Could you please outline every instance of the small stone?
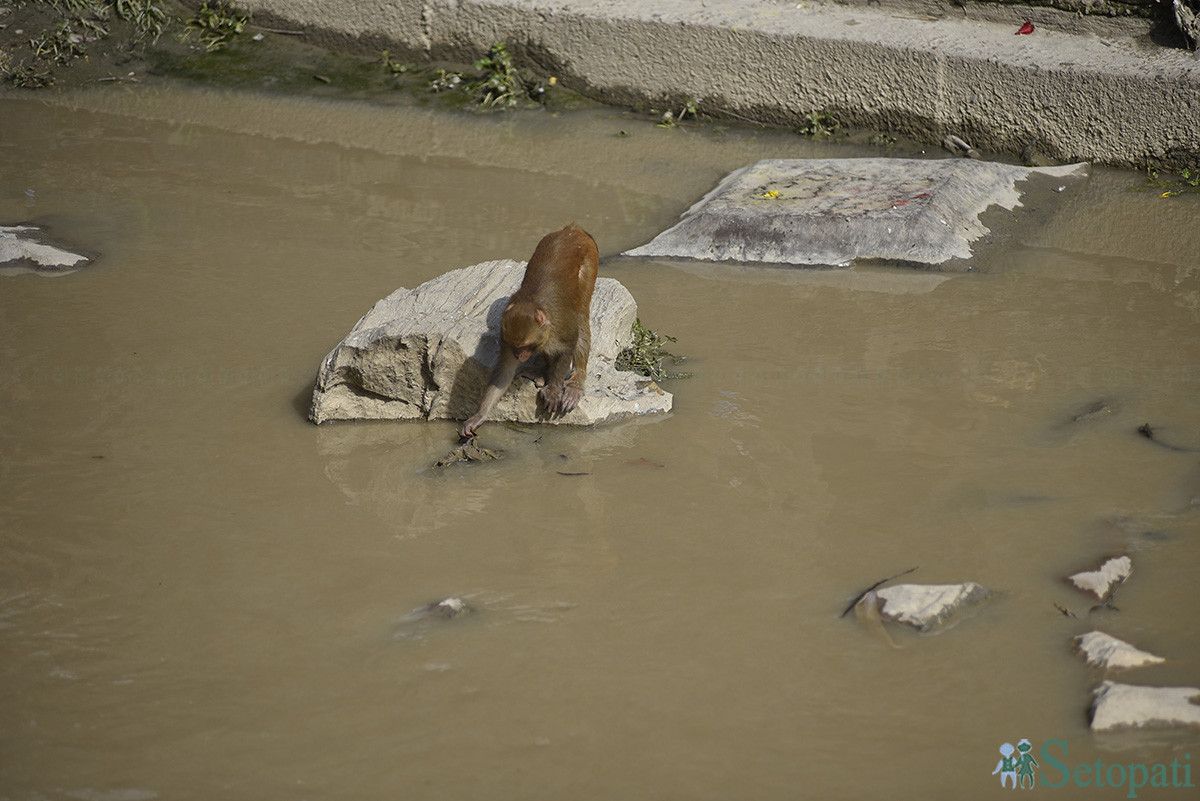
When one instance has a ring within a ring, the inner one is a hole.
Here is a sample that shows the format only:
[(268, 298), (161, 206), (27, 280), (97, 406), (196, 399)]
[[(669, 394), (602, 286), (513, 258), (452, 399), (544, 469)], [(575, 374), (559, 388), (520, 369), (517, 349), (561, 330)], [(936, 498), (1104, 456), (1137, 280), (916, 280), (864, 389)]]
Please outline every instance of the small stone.
[(1116, 588), (1130, 576), (1132, 571), (1132, 560), (1127, 556), (1109, 558), (1101, 566), (1094, 570), (1081, 572), (1070, 576), (1066, 579), (1077, 588), (1093, 595), (1102, 601), (1107, 600)]
[(1173, 727), (1200, 727), (1200, 687), (1149, 687), (1126, 684), (1105, 680), (1094, 689), (1091, 711), (1091, 727), (1093, 731), (1104, 732), (1126, 729)]
[(440, 617), (448, 619), (460, 616), (471, 611), (470, 607), (461, 598), (451, 597), (430, 605), (425, 610), (432, 616)]
[(1093, 631), (1075, 637), (1077, 652), (1081, 653), (1092, 666), (1115, 670), (1126, 669), (1165, 662), (1164, 658), (1138, 649), (1126, 642), (1099, 631)]
[(996, 592), (972, 581), (960, 584), (938, 585), (901, 584), (877, 589), (875, 593), (883, 603), (880, 613), (884, 619), (906, 624), (924, 632), (943, 626), (959, 613), (992, 597)]

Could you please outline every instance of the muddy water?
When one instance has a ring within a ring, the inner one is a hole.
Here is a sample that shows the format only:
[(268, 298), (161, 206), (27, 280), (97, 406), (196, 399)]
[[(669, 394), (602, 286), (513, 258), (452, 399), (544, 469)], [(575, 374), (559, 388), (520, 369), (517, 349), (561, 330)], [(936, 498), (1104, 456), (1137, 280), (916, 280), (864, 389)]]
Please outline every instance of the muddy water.
[[(763, 156), (877, 155), (881, 152), (759, 132), (667, 131), (608, 112), (478, 118), (355, 104), (156, 90), (0, 100), (0, 222), (34, 221), (101, 258), (73, 276), (0, 276), (0, 799), (953, 798), (995, 796), (1001, 742), (1066, 740), (1068, 763), (1200, 763), (1197, 733), (1094, 737), (1087, 729), (1088, 689), (1100, 678), (1069, 651), (1070, 636), (1098, 627), (1171, 659), (1127, 678), (1148, 685), (1200, 684), (1195, 574), (1200, 563), (1200, 452), (1165, 448), (1135, 434), (1148, 421), (1167, 444), (1200, 449), (1200, 199), (1129, 192), (1139, 176), (1099, 170), (1082, 190), (1020, 228), (969, 275), (864, 270), (830, 273), (623, 261), (613, 254), (650, 239), (728, 170)], [(631, 288), (646, 324), (675, 336), (696, 377), (676, 382), (673, 414), (600, 429), (522, 433), (489, 424), (483, 442), (509, 452), (503, 463), (443, 471), (425, 469), (454, 443), (452, 423), (311, 426), (303, 416), (318, 360), (379, 296), (483, 259), (527, 256), (540, 235), (574, 218), (597, 236), (606, 273)], [(1001, 591), (1000, 599), (934, 637), (896, 630), (897, 651), (839, 612), (858, 589), (914, 565), (919, 582), (977, 581)], [(1095, 612), (1058, 578), (1117, 550), (1133, 554), (1134, 574), (1111, 611)], [(454, 621), (408, 619), (412, 609), (452, 594), (478, 610)], [(1125, 797), (1125, 791), (1066, 784), (1055, 798)], [(1194, 790), (1168, 787), (1139, 797), (1185, 798)], [(1108, 413), (1071, 421), (1101, 400)]]

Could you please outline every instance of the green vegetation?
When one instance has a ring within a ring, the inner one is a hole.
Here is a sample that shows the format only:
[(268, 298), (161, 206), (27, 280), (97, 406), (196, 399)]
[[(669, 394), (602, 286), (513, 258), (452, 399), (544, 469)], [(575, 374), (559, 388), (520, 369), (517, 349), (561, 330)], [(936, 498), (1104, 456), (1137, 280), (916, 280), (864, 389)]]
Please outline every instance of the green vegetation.
[(393, 76), (401, 75), (407, 73), (412, 67), (409, 63), (395, 61), (388, 50), (381, 51), (381, 65), (386, 73)]
[(168, 23), (169, 18), (166, 12), (156, 0), (115, 0), (111, 4), (119, 18), (131, 23), (140, 36), (153, 42), (157, 40)]
[(827, 111), (814, 111), (806, 114), (804, 123), (797, 128), (798, 133), (820, 139), (829, 138), (838, 133), (841, 127), (840, 122)]
[(517, 105), (521, 96), (525, 95), (525, 87), (513, 64), (512, 60), (503, 44), (494, 44), (484, 58), (474, 62), (474, 69), (482, 71), (483, 75), (474, 88), (479, 98), (479, 102), (485, 106), (509, 108)]
[[(159, 0), (18, 0), (7, 9), (16, 13), (13, 22), (2, 27), (6, 35), (0, 44), (0, 80), (24, 88), (35, 88), (52, 85), (55, 81), (55, 67), (68, 67), (78, 60), (88, 61), (88, 46), (94, 42), (107, 39), (119, 28), (128, 35), (131, 47), (156, 42), (170, 19)], [(24, 38), (19, 38), (18, 32), (24, 32)]]
[(583, 104), (579, 96), (559, 86), (557, 79), (523, 68), (502, 42), (494, 45), (471, 66), (458, 68), (407, 64), (386, 50), (372, 57), (329, 50), (303, 40), (301, 30), (276, 30), (259, 26), (231, 0), (210, 0), (189, 5), (175, 0), (0, 0), (0, 83), (29, 90), (60, 84), (72, 86), (115, 81), (140, 82), (158, 76), (187, 79), (211, 86), (265, 88), (295, 92), (348, 93), (363, 96), (403, 93), (403, 100), (419, 104), (435, 102), (448, 107), (490, 111), (526, 107), (566, 108)]
[(1136, 191), (1158, 191), (1163, 198), (1171, 197), (1186, 193), (1200, 193), (1200, 168), (1183, 168), (1176, 177), (1164, 176), (1157, 168), (1148, 167), (1146, 171), (1147, 175), (1145, 183), (1132, 189)]
[(29, 47), (33, 52), (35, 59), (46, 60), (51, 60), (61, 65), (69, 64), (72, 60), (85, 54), (83, 46), (84, 35), (76, 32), (70, 21), (64, 21), (52, 31), (46, 31), (29, 41)]
[(186, 36), (195, 30), (208, 53), (226, 48), (234, 37), (241, 34), (250, 20), (249, 15), (241, 13), (225, 0), (215, 0), (215, 2), (204, 2), (195, 16), (185, 21), (188, 28)]
[(676, 343), (676, 338), (658, 333), (644, 327), (639, 318), (635, 320), (632, 329), (633, 338), (630, 346), (624, 349), (618, 354), (615, 365), (618, 370), (635, 372), (658, 381), (669, 379), (692, 377), (690, 372), (669, 372), (663, 368), (663, 359), (670, 358), (673, 364), (679, 364), (685, 361), (685, 357), (677, 356), (667, 351), (664, 346), (664, 342)]
[(868, 144), (879, 147), (890, 148), (895, 147), (900, 139), (896, 135), (886, 132), (874, 132), (868, 139)]
[(687, 98), (684, 102), (682, 108), (677, 112), (670, 110), (665, 111), (661, 116), (657, 126), (667, 128), (674, 128), (684, 121), (690, 118), (694, 120), (698, 118), (698, 102), (691, 98)]
[(483, 110), (512, 109), (523, 105), (546, 104), (550, 98), (550, 89), (558, 84), (555, 76), (544, 79), (518, 67), (504, 44), (496, 42), (484, 57), (474, 62), (475, 75), (438, 68), (429, 73), (425, 85), (427, 91), (435, 93), (451, 93), (451, 97), (462, 101), (466, 105)]

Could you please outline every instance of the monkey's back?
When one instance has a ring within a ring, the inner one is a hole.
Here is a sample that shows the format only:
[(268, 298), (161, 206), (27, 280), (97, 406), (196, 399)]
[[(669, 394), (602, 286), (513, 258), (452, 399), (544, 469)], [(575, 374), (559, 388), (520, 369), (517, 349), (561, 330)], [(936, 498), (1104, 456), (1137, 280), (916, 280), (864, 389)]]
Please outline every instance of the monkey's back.
[(574, 222), (560, 230), (551, 233), (542, 238), (530, 259), (521, 285), (512, 300), (530, 300), (545, 311), (554, 319), (565, 311), (577, 309), (589, 309), (598, 270), (598, 251), (593, 238)]

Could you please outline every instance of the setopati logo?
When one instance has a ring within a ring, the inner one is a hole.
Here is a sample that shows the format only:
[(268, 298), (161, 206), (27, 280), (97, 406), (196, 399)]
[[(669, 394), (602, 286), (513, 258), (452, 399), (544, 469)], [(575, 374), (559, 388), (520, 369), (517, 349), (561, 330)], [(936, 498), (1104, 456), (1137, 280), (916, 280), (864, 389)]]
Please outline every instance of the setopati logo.
[(1107, 763), (1098, 759), (1093, 763), (1079, 763), (1072, 765), (1068, 762), (1068, 744), (1066, 740), (1050, 739), (1043, 744), (1036, 759), (1033, 755), (1033, 744), (1027, 739), (1022, 739), (1014, 746), (1007, 741), (999, 747), (1000, 758), (992, 772), (992, 776), (999, 775), (1001, 786), (1014, 789), (1055, 788), (1067, 786), (1126, 789), (1126, 798), (1137, 798), (1139, 790), (1147, 787), (1158, 788), (1196, 788), (1191, 776), (1190, 753), (1166, 763)]
[[(1001, 757), (992, 775), (999, 773), (1002, 787), (1011, 779), (1011, 787), (1015, 789), (1018, 785), (1018, 776), (1021, 788), (1030, 789), (1034, 787), (1034, 772), (1038, 763), (1031, 754), (1032, 746), (1028, 739), (1021, 739), (1015, 749), (1011, 743), (1003, 743), (999, 749)], [(1015, 755), (1019, 751), (1019, 756)]]

